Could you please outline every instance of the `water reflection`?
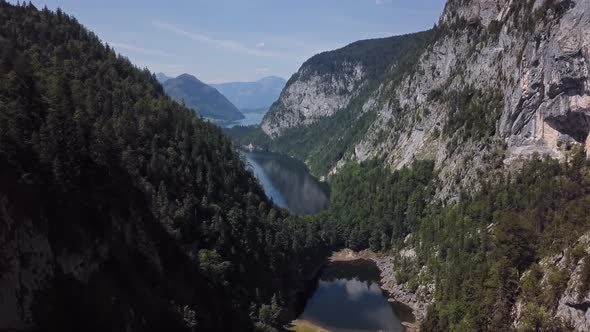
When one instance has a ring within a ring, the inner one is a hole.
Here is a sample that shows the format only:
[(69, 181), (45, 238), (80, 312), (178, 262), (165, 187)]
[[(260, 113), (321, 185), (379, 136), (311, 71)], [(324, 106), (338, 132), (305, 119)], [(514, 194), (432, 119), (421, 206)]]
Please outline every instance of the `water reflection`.
[(267, 195), (272, 198), (275, 204), (287, 208), (292, 212), (296, 214), (314, 214), (328, 207), (329, 200), (329, 191), (327, 185), (320, 182), (309, 174), (307, 169), (304, 164), (292, 158), (278, 154), (263, 152), (248, 152), (245, 156), (255, 175), (261, 183)]
[(400, 331), (404, 330), (397, 312), (394, 306), (390, 304), (376, 281), (378, 277), (378, 270), (372, 262), (364, 261), (356, 261), (352, 262), (338, 262), (329, 264), (322, 273), (316, 290), (307, 302), (303, 313), (300, 318), (314, 323), (332, 331)]
[(234, 122), (230, 122), (220, 123), (221, 127), (227, 128), (231, 128), (235, 126), (246, 126), (259, 125), (262, 121), (263, 118), (265, 114), (257, 113), (244, 113), (244, 119), (239, 120)]

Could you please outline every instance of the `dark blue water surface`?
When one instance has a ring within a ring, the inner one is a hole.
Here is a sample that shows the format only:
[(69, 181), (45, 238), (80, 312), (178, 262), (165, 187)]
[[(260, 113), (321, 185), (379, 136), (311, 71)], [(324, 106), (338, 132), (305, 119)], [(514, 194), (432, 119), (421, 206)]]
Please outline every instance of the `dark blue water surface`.
[(221, 124), (222, 127), (227, 128), (231, 128), (235, 126), (248, 126), (259, 125), (262, 121), (263, 118), (265, 114), (263, 113), (243, 113), (244, 117), (245, 118), (234, 122), (226, 122)]
[(263, 187), (267, 196), (273, 200), (275, 204), (288, 209), (293, 213), (298, 214), (311, 214), (316, 213), (328, 207), (329, 201), (329, 189), (327, 184), (319, 181), (309, 174), (307, 167), (301, 162), (290, 157), (274, 153), (264, 152), (244, 152), (245, 157), (254, 174), (258, 179)]
[(300, 319), (306, 320), (331, 331), (341, 332), (346, 331), (404, 331), (401, 321), (413, 321), (410, 311), (398, 304), (389, 303), (386, 296), (377, 282), (379, 278), (379, 271), (373, 262), (362, 260), (347, 262), (332, 262), (321, 273), (316, 290), (306, 304)]

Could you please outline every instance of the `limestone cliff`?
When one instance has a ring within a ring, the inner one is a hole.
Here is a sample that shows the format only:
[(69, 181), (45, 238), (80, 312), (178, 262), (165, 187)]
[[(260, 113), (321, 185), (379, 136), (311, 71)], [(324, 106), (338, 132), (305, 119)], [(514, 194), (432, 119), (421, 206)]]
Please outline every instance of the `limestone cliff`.
[[(398, 59), (392, 58), (383, 75), (378, 77), (361, 101), (352, 106), (355, 114), (371, 114), (370, 125), (346, 124), (362, 132), (343, 147), (338, 159), (329, 162), (333, 172), (338, 171), (336, 166), (349, 161), (384, 158), (389, 165), (397, 169), (415, 159), (434, 159), (443, 181), (439, 196), (445, 198), (453, 197), (459, 187), (470, 184), (477, 175), (503, 165), (513, 165), (518, 159), (537, 153), (561, 159), (574, 143), (590, 146), (590, 86), (588, 78), (590, 54), (590, 0), (573, 1), (543, 0), (525, 1), (503, 0), (451, 0), (447, 4), (429, 45), (423, 49), (417, 61), (403, 71), (395, 65)], [(313, 123), (318, 118), (332, 117), (358, 95), (358, 90), (350, 87), (362, 86), (364, 67), (350, 63), (341, 81), (333, 80), (331, 72), (322, 76), (301, 74), (313, 71), (306, 65), (293, 77), (269, 116), (263, 122), (263, 130), (275, 139), (295, 126), (304, 134), (315, 129)], [(337, 132), (326, 132), (324, 136), (342, 135)], [(310, 77), (304, 81), (299, 76)]]
[[(375, 159), (384, 161), (384, 166), (399, 169), (417, 159), (434, 159), (439, 178), (436, 198), (445, 201), (456, 199), (463, 188), (475, 193), (478, 179), (518, 167), (523, 160), (537, 154), (563, 160), (576, 144), (590, 149), (590, 0), (449, 0), (428, 44), (421, 48), (416, 60), (402, 62), (392, 58), (384, 73), (365, 86), (361, 93), (355, 90), (341, 100), (351, 100), (344, 109), (335, 107), (330, 113), (309, 112), (304, 116), (289, 116), (299, 113), (285, 101), (289, 86), (275, 107), (273, 117), (266, 117), (262, 128), (272, 139), (277, 150), (294, 154), (307, 162), (312, 170), (322, 175), (334, 174), (346, 163)], [(559, 292), (549, 283), (543, 285), (546, 294), (557, 294), (551, 315), (580, 331), (588, 331), (590, 326), (587, 282), (590, 269), (587, 256), (575, 260), (560, 258), (544, 260), (545, 267), (557, 264), (561, 272)], [(307, 91), (305, 103), (321, 102), (324, 96), (313, 92), (332, 88), (318, 80), (309, 86), (295, 75), (290, 83), (300, 91)], [(521, 298), (514, 311), (515, 327), (520, 325), (527, 300)], [(316, 151), (339, 157), (320, 159), (329, 163), (329, 167), (317, 167)], [(306, 145), (298, 151), (289, 147), (290, 141)], [(581, 238), (578, 245), (588, 251), (586, 238)], [(282, 123), (273, 119), (284, 116), (290, 120)], [(316, 121), (306, 121), (314, 117), (321, 118)], [(346, 122), (340, 116), (346, 112)]]
[[(533, 267), (523, 274), (521, 281), (536, 273), (541, 281), (535, 284), (543, 295), (542, 300), (552, 309), (551, 314), (576, 331), (588, 331), (590, 327), (590, 293), (589, 283), (590, 279), (590, 234), (584, 234), (572, 245), (564, 249), (561, 253), (542, 259), (537, 267)], [(535, 300), (528, 296), (527, 291), (522, 291), (513, 310), (514, 327), (523, 328), (527, 324), (526, 320), (532, 316)]]
[(331, 116), (336, 112), (346, 107), (352, 98), (357, 95), (359, 90), (364, 84), (363, 80), (366, 75), (363, 64), (359, 62), (344, 62), (338, 72), (321, 74), (306, 66), (300, 70), (298, 79), (294, 80), (284, 89), (278, 102), (273, 105), (272, 112), (267, 116), (262, 124), (262, 128), (269, 136), (274, 137), (279, 135), (286, 129), (303, 125), (309, 125), (321, 118)]
[(365, 89), (374, 89), (373, 84), (379, 82), (392, 64), (397, 62), (402, 58), (404, 51), (417, 40), (424, 37), (426, 33), (418, 33), (408, 35), (386, 38), (358, 41), (340, 49), (319, 54), (306, 61), (295, 75), (289, 80), (278, 101), (274, 103), (269, 112), (262, 122), (262, 128), (266, 134), (274, 138), (281, 136), (286, 130), (297, 127), (305, 127), (313, 124), (324, 118), (328, 118), (347, 108), (355, 98), (362, 94)]
[[(511, 164), (515, 159), (537, 153), (559, 158), (574, 144), (588, 145), (590, 106), (588, 67), (589, 53), (590, 1), (496, 1), (484, 0), (479, 1), (452, 1), (448, 3), (439, 23), (439, 37), (429, 50), (422, 55), (416, 70), (420, 74), (405, 78), (400, 85), (393, 86), (387, 81), (375, 92), (377, 118), (365, 136), (355, 147), (351, 159), (364, 160), (368, 158), (383, 156), (395, 167), (405, 165), (414, 158), (430, 158), (436, 160), (442, 178), (466, 184), (501, 158), (504, 164)], [(453, 181), (446, 181), (445, 193), (452, 191)], [(463, 103), (456, 100), (460, 94), (466, 95)], [(387, 139), (383, 140), (378, 133), (387, 132)], [(399, 130), (388, 130), (400, 123)]]

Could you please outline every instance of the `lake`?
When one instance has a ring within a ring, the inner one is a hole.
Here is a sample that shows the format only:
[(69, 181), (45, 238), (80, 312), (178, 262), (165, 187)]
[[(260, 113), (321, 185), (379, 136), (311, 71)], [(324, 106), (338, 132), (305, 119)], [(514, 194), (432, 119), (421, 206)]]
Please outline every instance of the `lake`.
[(303, 215), (316, 213), (328, 207), (329, 203), (329, 188), (327, 184), (319, 181), (310, 174), (305, 164), (290, 157), (274, 153), (266, 152), (244, 152), (245, 157), (253, 172), (260, 182), (269, 198), (277, 205), (286, 208), (293, 213)]
[(220, 125), (225, 128), (231, 128), (238, 125), (243, 126), (248, 126), (257, 125), (261, 123), (263, 118), (265, 114), (263, 113), (243, 113), (244, 117), (245, 118), (234, 122), (221, 123)]
[[(401, 305), (388, 302), (386, 295), (379, 285), (380, 271), (372, 261), (364, 260), (341, 262), (330, 262), (321, 271), (312, 289), (308, 291), (309, 296), (300, 309), (301, 314), (295, 324), (300, 327), (304, 324), (305, 326), (318, 327), (337, 332), (360, 331), (405, 331), (401, 321), (413, 322), (411, 310)], [(284, 155), (267, 152), (243, 152), (245, 159), (263, 187), (267, 196), (273, 200), (275, 204), (288, 209), (294, 214), (313, 214), (327, 208), (329, 203), (329, 186), (312, 177), (304, 163)]]
[(356, 261), (336, 262), (329, 263), (322, 271), (318, 279), (315, 291), (305, 305), (303, 313), (299, 316), (299, 321), (308, 322), (316, 326), (335, 332), (362, 331), (405, 331), (401, 321), (413, 322), (411, 310), (401, 305), (388, 302), (386, 294), (380, 287), (378, 283), (379, 277), (379, 269), (372, 261), (364, 260), (354, 260)]

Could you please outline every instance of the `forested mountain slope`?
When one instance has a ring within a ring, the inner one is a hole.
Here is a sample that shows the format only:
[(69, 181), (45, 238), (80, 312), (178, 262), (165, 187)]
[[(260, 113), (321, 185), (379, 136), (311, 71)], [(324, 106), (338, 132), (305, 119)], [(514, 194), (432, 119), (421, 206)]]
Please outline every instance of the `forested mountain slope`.
[[(391, 64), (376, 85), (359, 98), (359, 89), (343, 90), (329, 100), (324, 92), (337, 85), (330, 79), (319, 84), (294, 76), (261, 126), (264, 131), (233, 131), (241, 142), (251, 141), (263, 148), (289, 153), (307, 162), (316, 175), (331, 175), (332, 195), (331, 209), (320, 216), (330, 241), (356, 249), (370, 248), (390, 254), (395, 262), (392, 283), (416, 294), (427, 310), (422, 328), (427, 331), (507, 331), (512, 330), (585, 331), (589, 330), (590, 230), (590, 174), (584, 148), (589, 148), (590, 90), (590, 0), (560, 0), (449, 0), (437, 26), (421, 46), (414, 48), (420, 55), (402, 67)], [(288, 104), (291, 85), (306, 93), (306, 99), (345, 101), (346, 108), (302, 108)], [(364, 80), (355, 81), (353, 69), (345, 77), (359, 86)], [(340, 70), (323, 74), (328, 78), (340, 74)]]
[[(363, 84), (362, 70), (351, 61), (327, 62), (339, 66), (337, 71), (323, 71), (325, 79), (308, 80), (305, 73), (314, 71), (314, 67), (304, 64), (300, 72), (291, 79), (282, 96), (262, 123), (263, 131), (273, 139), (268, 144), (274, 149), (292, 154), (307, 162), (316, 174), (325, 175), (347, 161), (385, 158), (386, 164), (397, 168), (411, 163), (412, 159), (433, 159), (446, 182), (441, 196), (449, 197), (457, 194), (455, 179), (461, 184), (469, 184), (479, 173), (497, 165), (508, 164), (537, 152), (559, 158), (574, 144), (588, 145), (588, 71), (589, 55), (588, 38), (590, 26), (589, 1), (535, 0), (524, 1), (490, 0), (457, 1), (451, 0), (447, 4), (438, 24), (425, 46), (416, 48), (418, 57), (413, 66), (404, 65), (405, 71), (400, 73), (392, 62), (399, 61), (398, 57), (381, 52), (381, 61), (390, 65), (380, 82), (352, 107), (354, 116), (345, 121), (337, 110), (359, 95), (359, 88), (345, 90), (348, 81), (350, 87)], [(340, 143), (327, 145), (339, 147), (337, 158), (320, 160), (319, 151), (326, 140)], [(315, 107), (289, 102), (290, 98), (298, 95), (307, 96), (302, 100), (313, 100)], [(357, 57), (371, 59), (380, 56), (366, 50)], [(324, 125), (319, 131), (318, 117), (334, 126)], [(332, 75), (347, 77), (344, 81), (331, 80)], [(334, 98), (329, 98), (324, 91), (333, 91)], [(307, 148), (298, 151), (296, 143)], [(408, 53), (403, 44), (396, 46)]]
[(285, 220), (286, 212), (273, 207), (234, 149), (218, 128), (203, 121), (192, 111), (169, 99), (151, 72), (134, 67), (127, 59), (119, 56), (73, 18), (60, 11), (38, 10), (32, 5), (14, 6), (0, 0), (0, 203), (0, 329), (38, 329), (50, 331), (180, 331), (184, 330), (217, 331), (271, 330), (280, 326), (289, 313), (282, 307), (294, 297), (291, 293), (309, 257), (316, 257), (319, 245), (312, 225)]
[[(587, 139), (588, 35), (590, 0), (566, 1), (450, 0), (435, 30), (418, 34), (356, 43), (341, 50), (323, 54), (307, 62), (288, 84), (262, 128), (274, 138), (269, 142), (262, 130), (247, 134), (264, 144), (306, 160), (318, 175), (332, 171), (331, 208), (316, 216), (294, 217), (272, 205), (222, 132), (168, 97), (151, 73), (133, 66), (66, 14), (0, 2), (0, 265), (0, 329), (36, 329), (62, 331), (196, 330), (203, 331), (277, 331), (288, 318), (297, 283), (327, 248), (373, 249), (393, 257), (392, 284), (414, 293), (422, 305), (422, 331), (590, 330), (590, 307), (590, 170), (583, 148)], [(516, 163), (517, 157), (530, 155), (530, 160)], [(304, 102), (289, 102), (294, 95)]]
[(422, 331), (588, 331), (590, 324), (586, 318), (590, 313), (587, 303), (590, 296), (590, 218), (590, 168), (583, 150), (575, 147), (567, 163), (534, 157), (517, 172), (508, 175), (498, 170), (478, 180), (479, 192), (463, 192), (457, 202), (440, 202), (435, 197), (436, 188), (441, 185), (433, 161), (418, 161), (393, 172), (383, 168), (382, 161), (376, 160), (346, 165), (332, 179), (332, 195), (330, 209), (315, 217), (322, 220), (320, 233), (329, 244), (358, 250), (369, 249), (385, 254), (392, 262), (384, 272), (384, 282), (394, 299), (410, 305), (421, 322)]
[(223, 95), (216, 89), (202, 82), (192, 75), (187, 74), (183, 74), (175, 78), (171, 78), (162, 83), (165, 91), (171, 98), (180, 103), (193, 110), (202, 116), (210, 119), (226, 121), (236, 121), (244, 118), (243, 114)]
[(287, 153), (306, 161), (315, 174), (324, 175), (346, 152), (354, 142), (358, 141), (374, 118), (374, 114), (362, 105), (384, 79), (398, 79), (411, 68), (420, 53), (432, 38), (432, 31), (424, 32), (394, 37), (359, 41), (337, 50), (321, 53), (307, 60), (288, 82), (278, 101), (274, 103), (262, 122), (261, 127), (265, 134), (272, 138), (272, 149)]

